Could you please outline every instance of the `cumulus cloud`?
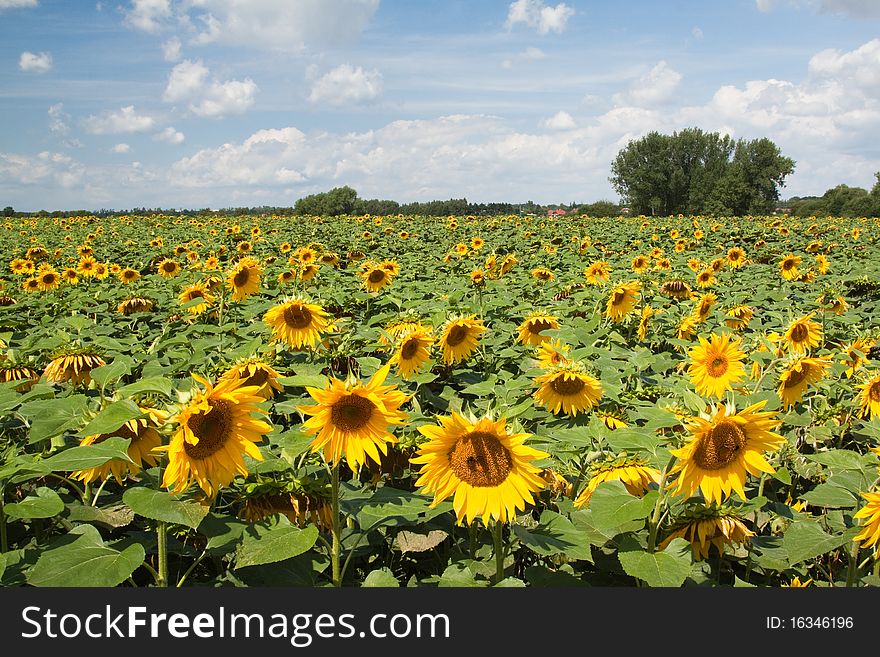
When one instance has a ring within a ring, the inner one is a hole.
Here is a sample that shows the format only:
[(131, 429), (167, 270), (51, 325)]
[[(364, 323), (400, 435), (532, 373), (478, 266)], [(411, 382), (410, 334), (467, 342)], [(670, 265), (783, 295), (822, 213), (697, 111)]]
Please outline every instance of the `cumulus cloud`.
[(704, 34), (702, 30), (699, 26), (694, 26), (691, 31), (693, 38), (697, 40), (701, 40), (704, 38)]
[(640, 106), (664, 103), (672, 99), (682, 80), (682, 75), (676, 71), (665, 61), (661, 61), (649, 71), (643, 75), (625, 92), (615, 94), (612, 100), (621, 105), (630, 104)]
[(129, 144), (125, 143), (119, 143), (115, 145), (111, 149), (113, 153), (122, 154), (129, 153), (131, 149)]
[(162, 141), (174, 144), (180, 144), (185, 140), (185, 136), (182, 132), (178, 131), (174, 128), (169, 126), (162, 131), (153, 136), (153, 141)]
[(568, 113), (564, 111), (560, 111), (551, 117), (544, 119), (540, 122), (540, 127), (550, 130), (568, 130), (576, 127), (576, 124), (572, 116)]
[(378, 0), (267, 0), (193, 0), (187, 18), (197, 31), (194, 41), (201, 44), (212, 43), (290, 51), (298, 51), (310, 45), (338, 45), (352, 42), (360, 35), (379, 6)]
[(197, 116), (217, 118), (232, 114), (241, 114), (253, 105), (257, 86), (251, 79), (222, 81), (211, 77), (210, 71), (201, 60), (192, 61), (187, 59), (175, 66), (171, 71), (163, 96), (164, 101), (170, 103), (187, 102), (189, 110)]
[(171, 0), (131, 0), (130, 7), (124, 10), (124, 21), (126, 25), (136, 29), (151, 33), (159, 32), (172, 17)]
[(0, 152), (0, 184), (7, 183), (26, 185), (41, 183), (57, 184), (64, 188), (70, 188), (78, 184), (83, 179), (84, 167), (65, 154), (54, 152), (44, 151), (34, 156)]
[(368, 71), (360, 67), (354, 67), (348, 64), (343, 64), (333, 69), (319, 78), (313, 83), (308, 100), (315, 104), (327, 104), (337, 106), (365, 103), (373, 101), (382, 93), (382, 78), (380, 73), (375, 70)]
[(165, 61), (172, 62), (179, 60), (181, 55), (181, 49), (182, 45), (180, 40), (176, 37), (173, 37), (162, 44), (163, 57)]
[(566, 29), (567, 21), (574, 15), (575, 10), (564, 3), (560, 3), (552, 7), (547, 5), (541, 0), (516, 0), (509, 5), (508, 13), (505, 25), (509, 29), (521, 24), (534, 29), (540, 34), (544, 35), (553, 32), (561, 33)]
[(47, 52), (34, 53), (27, 51), (21, 53), (19, 61), (19, 66), (21, 70), (26, 72), (43, 73), (51, 70), (53, 63), (51, 54)]
[(135, 133), (148, 131), (154, 127), (155, 121), (151, 116), (136, 113), (133, 104), (121, 108), (116, 111), (106, 111), (99, 115), (90, 115), (84, 122), (84, 127), (89, 133), (98, 135)]

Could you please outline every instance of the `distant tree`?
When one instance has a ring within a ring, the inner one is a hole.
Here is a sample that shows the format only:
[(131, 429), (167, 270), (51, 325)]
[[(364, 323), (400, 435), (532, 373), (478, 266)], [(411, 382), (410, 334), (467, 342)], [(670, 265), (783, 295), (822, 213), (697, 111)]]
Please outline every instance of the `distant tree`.
[(612, 217), (619, 216), (621, 207), (617, 204), (606, 200), (601, 200), (597, 202), (579, 205), (578, 212), (592, 217)]
[(4, 217), (12, 217), (15, 215), (15, 211), (13, 207), (11, 206), (7, 206), (3, 209), (2, 213)]

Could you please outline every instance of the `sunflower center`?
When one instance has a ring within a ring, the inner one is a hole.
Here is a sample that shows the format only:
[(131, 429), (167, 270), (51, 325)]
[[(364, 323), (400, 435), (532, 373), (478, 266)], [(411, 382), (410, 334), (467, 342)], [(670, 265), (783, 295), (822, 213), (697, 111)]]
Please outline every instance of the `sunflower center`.
[(613, 294), (612, 305), (616, 306), (622, 304), (626, 297), (626, 293), (622, 291), (615, 291)]
[(791, 260), (785, 260), (782, 265), (783, 269), (787, 271), (795, 267), (795, 261)]
[[(164, 271), (169, 272), (174, 272), (176, 268), (175, 263), (166, 263), (163, 267)], [(87, 268), (91, 268), (91, 264), (90, 266)]]
[(537, 320), (532, 320), (528, 325), (528, 329), (530, 333), (537, 335), (543, 331), (552, 328), (552, 324), (548, 321), (543, 319), (539, 319)]
[(793, 342), (798, 343), (806, 341), (809, 335), (809, 330), (807, 326), (803, 323), (797, 323), (792, 329), (791, 334), (791, 338)]
[(868, 395), (869, 399), (873, 402), (880, 402), (880, 381), (872, 384), (868, 391)]
[(376, 269), (371, 271), (368, 277), (369, 282), (374, 283), (379, 283), (385, 280), (386, 274), (385, 270), (381, 269)]
[(728, 363), (727, 359), (720, 356), (717, 356), (709, 362), (708, 362), (706, 367), (708, 373), (711, 377), (716, 378), (723, 376), (728, 369)]
[(499, 485), (507, 479), (512, 467), (512, 457), (509, 451), (494, 434), (484, 432), (472, 432), (458, 439), (449, 454), (450, 465), (455, 475), (464, 482), (476, 487), (494, 487)]
[(784, 386), (786, 388), (792, 388), (797, 386), (803, 382), (807, 377), (809, 373), (809, 365), (803, 364), (799, 369), (793, 369), (789, 371)]
[(300, 306), (291, 306), (286, 308), (283, 314), (283, 319), (288, 326), (295, 329), (300, 329), (310, 326), (312, 319), (312, 315), (310, 311), (304, 307)]
[(456, 325), (451, 328), (447, 337), (446, 342), (449, 346), (454, 347), (462, 343), (466, 338), (468, 334), (468, 330), (466, 326)]
[(740, 426), (731, 420), (724, 420), (716, 426), (702, 439), (693, 456), (695, 462), (703, 470), (717, 470), (723, 468), (735, 460), (747, 441), (746, 435)]
[(187, 300), (193, 300), (197, 298), (204, 298), (202, 291), (198, 290), (191, 290), (188, 294), (189, 299)]
[(246, 386), (261, 386), (266, 383), (269, 377), (269, 373), (265, 370), (261, 369), (257, 369), (254, 373), (245, 379), (244, 384)]
[(401, 358), (404, 360), (411, 360), (416, 354), (420, 344), (418, 338), (411, 338), (404, 342), (401, 348)]
[(349, 394), (335, 402), (331, 408), (331, 418), (333, 426), (340, 430), (347, 432), (357, 431), (366, 425), (370, 420), (376, 407), (374, 403), (368, 399), (354, 394)]
[(221, 449), (229, 438), (231, 433), (232, 425), (231, 403), (225, 400), (208, 400), (211, 409), (208, 413), (191, 415), (187, 422), (187, 426), (198, 439), (198, 443), (194, 445), (184, 441), (183, 445), (186, 455), (193, 459), (200, 460), (208, 458)]
[(550, 388), (559, 395), (564, 397), (578, 394), (584, 389), (585, 385), (584, 381), (580, 377), (569, 378), (563, 375), (555, 377), (550, 383)]

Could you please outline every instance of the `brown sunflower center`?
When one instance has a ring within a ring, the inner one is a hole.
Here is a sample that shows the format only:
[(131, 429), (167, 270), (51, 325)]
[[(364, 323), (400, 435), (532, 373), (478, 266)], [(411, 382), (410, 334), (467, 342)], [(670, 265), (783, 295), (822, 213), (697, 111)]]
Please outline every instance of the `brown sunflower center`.
[(615, 306), (622, 304), (626, 297), (626, 293), (623, 291), (614, 291), (612, 299), (612, 305)]
[(868, 390), (868, 395), (869, 399), (873, 402), (880, 402), (880, 382), (874, 382)]
[(798, 323), (791, 329), (791, 337), (792, 341), (796, 343), (800, 343), (806, 341), (809, 335), (809, 330), (805, 323)]
[(564, 375), (560, 375), (551, 380), (550, 385), (552, 390), (559, 395), (564, 397), (578, 394), (584, 389), (585, 385), (584, 381), (579, 377), (570, 378)]
[(311, 324), (312, 318), (311, 312), (306, 307), (295, 305), (289, 307), (284, 310), (283, 317), (286, 325), (294, 329), (302, 329), (307, 327)]
[(803, 382), (807, 377), (810, 371), (810, 366), (807, 364), (802, 364), (800, 368), (794, 368), (788, 371), (784, 386), (786, 388), (794, 388)]
[(745, 433), (738, 424), (730, 420), (723, 420), (708, 433), (700, 442), (694, 453), (693, 458), (695, 462), (702, 470), (717, 470), (725, 467), (736, 459), (739, 453), (744, 447), (747, 441)]
[(511, 454), (495, 435), (485, 432), (472, 432), (458, 439), (449, 454), (449, 461), (454, 474), (463, 481), (475, 487), (496, 487), (506, 480), (511, 470), (513, 462)]
[(331, 418), (333, 426), (340, 430), (348, 432), (359, 430), (369, 422), (376, 407), (374, 403), (368, 399), (355, 394), (349, 394), (336, 401), (331, 408)]
[(221, 449), (229, 438), (232, 430), (232, 422), (231, 403), (225, 400), (218, 399), (207, 401), (211, 407), (210, 412), (191, 415), (187, 422), (187, 426), (198, 439), (198, 443), (194, 445), (184, 441), (183, 445), (186, 455), (193, 459), (200, 460), (208, 458)]
[(728, 369), (728, 363), (727, 359), (721, 356), (717, 356), (707, 363), (706, 368), (709, 375), (714, 378), (720, 377), (724, 375)]
[(197, 298), (204, 298), (203, 292), (199, 290), (190, 290), (187, 295), (188, 299), (186, 300), (191, 301)]
[(245, 286), (248, 282), (250, 277), (250, 273), (247, 268), (243, 268), (234, 275), (233, 280), (233, 285), (238, 288)]
[(269, 377), (269, 373), (263, 369), (256, 369), (253, 374), (246, 378), (244, 382), (244, 386), (261, 386), (266, 383)]
[(385, 280), (386, 276), (385, 270), (381, 269), (374, 269), (369, 273), (368, 278), (369, 282), (376, 284), (381, 282)]
[(536, 335), (541, 333), (543, 331), (552, 328), (552, 323), (546, 320), (542, 319), (535, 320), (531, 320), (527, 326), (529, 332)]
[[(163, 270), (166, 272), (174, 272), (176, 269), (176, 263), (171, 262), (173, 263), (167, 263), (163, 264)], [(88, 267), (91, 268), (91, 266)]]
[(795, 267), (796, 263), (797, 262), (791, 259), (787, 259), (783, 261), (782, 268), (787, 271), (790, 270)]
[(404, 342), (401, 348), (401, 358), (404, 360), (411, 360), (416, 354), (420, 345), (418, 338), (410, 338)]
[(464, 342), (468, 334), (468, 328), (465, 326), (456, 324), (451, 328), (446, 339), (446, 342), (449, 346), (454, 347)]

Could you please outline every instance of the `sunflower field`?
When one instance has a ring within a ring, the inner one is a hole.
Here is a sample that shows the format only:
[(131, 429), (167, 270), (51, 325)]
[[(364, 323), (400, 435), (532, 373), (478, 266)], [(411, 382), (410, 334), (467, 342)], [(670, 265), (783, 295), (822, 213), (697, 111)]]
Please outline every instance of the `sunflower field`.
[(8, 217), (0, 229), (0, 579), (4, 586), (381, 586), (385, 587), (586, 586), (856, 587), (880, 585), (880, 323), (880, 220), (824, 217), (627, 217), (219, 216)]

